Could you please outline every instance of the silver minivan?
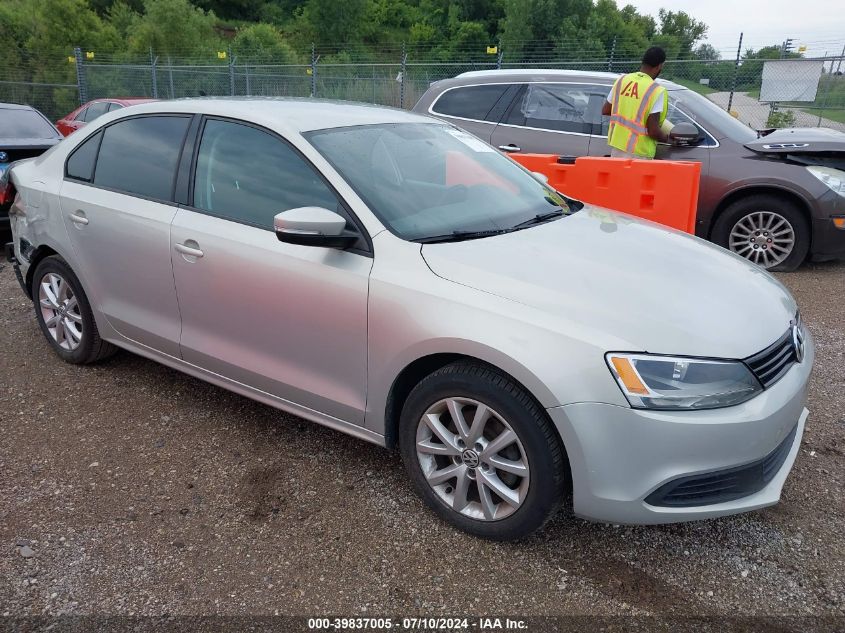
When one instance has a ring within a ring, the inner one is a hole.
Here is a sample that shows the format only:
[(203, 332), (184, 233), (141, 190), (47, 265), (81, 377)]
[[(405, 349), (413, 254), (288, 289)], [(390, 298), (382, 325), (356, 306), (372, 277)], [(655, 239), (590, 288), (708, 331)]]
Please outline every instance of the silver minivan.
[[(678, 84), (661, 80), (669, 95), (668, 119), (673, 123), (692, 123), (698, 131), (698, 139), (682, 146), (660, 144), (656, 158), (701, 162), (702, 166), (696, 233), (770, 270), (794, 270), (808, 255), (815, 260), (845, 257), (845, 134), (834, 130), (813, 128), (778, 130), (765, 135), (744, 125), (703, 96)], [(503, 70), (470, 72), (432, 84), (413, 109), (452, 122), (503, 151), (581, 156), (608, 156), (607, 131), (609, 118), (600, 113), (617, 74), (563, 70)]]

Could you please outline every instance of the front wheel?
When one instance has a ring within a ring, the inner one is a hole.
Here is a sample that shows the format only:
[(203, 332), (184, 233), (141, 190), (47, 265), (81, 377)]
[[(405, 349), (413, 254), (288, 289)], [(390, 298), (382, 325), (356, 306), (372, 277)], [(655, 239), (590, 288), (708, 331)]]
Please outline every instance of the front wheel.
[(810, 226), (803, 212), (791, 201), (769, 194), (748, 196), (729, 205), (717, 220), (713, 232), (713, 241), (727, 249), (770, 271), (793, 271), (804, 261), (810, 246)]
[(521, 538), (540, 528), (556, 511), (563, 497), (565, 478), (565, 456), (559, 437), (541, 407), (517, 384), (496, 370), (479, 364), (459, 362), (447, 366), (425, 378), (409, 395), (400, 420), (400, 447), (404, 464), (418, 493), (439, 516), (459, 528), (476, 536), (503, 541)]

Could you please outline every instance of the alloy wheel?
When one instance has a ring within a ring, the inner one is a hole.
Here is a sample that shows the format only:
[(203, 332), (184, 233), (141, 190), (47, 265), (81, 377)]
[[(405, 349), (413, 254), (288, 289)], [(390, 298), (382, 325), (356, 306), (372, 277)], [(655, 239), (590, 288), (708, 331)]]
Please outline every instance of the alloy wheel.
[(416, 438), (416, 451), (419, 464), (428, 483), (437, 496), (451, 509), (473, 519), (485, 521), (500, 520), (512, 514), (523, 504), (529, 489), (530, 475), (528, 459), (523, 446), (514, 430), (502, 416), (482, 402), (467, 398), (454, 397), (441, 400), (429, 407), (418, 423)]
[(754, 263), (767, 268), (772, 268), (782, 263), (792, 253), (796, 239), (794, 228), (788, 220), (780, 214), (769, 211), (757, 211), (749, 214), (739, 219), (731, 230), (729, 238), (729, 246), (730, 250)]
[(67, 281), (59, 274), (51, 272), (43, 277), (39, 285), (39, 301), (41, 313), (46, 327), (55, 342), (64, 350), (73, 351), (78, 348), (81, 343), (83, 335), (83, 326), (79, 303)]

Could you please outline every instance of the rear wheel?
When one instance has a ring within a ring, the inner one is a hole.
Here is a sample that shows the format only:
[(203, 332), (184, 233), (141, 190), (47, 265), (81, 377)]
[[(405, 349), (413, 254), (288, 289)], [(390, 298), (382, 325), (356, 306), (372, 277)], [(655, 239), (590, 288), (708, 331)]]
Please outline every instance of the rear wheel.
[(521, 538), (540, 528), (559, 506), (564, 492), (565, 458), (559, 438), (544, 412), (520, 386), (494, 369), (478, 364), (459, 362), (443, 368), (424, 379), (411, 393), (404, 407), (400, 424), (400, 447), (406, 468), (418, 493), (439, 516), (461, 529), (475, 535), (496, 540), (511, 540)]
[(76, 276), (66, 262), (59, 255), (44, 258), (37, 266), (33, 277), (32, 296), (39, 325), (47, 341), (58, 355), (65, 361), (75, 364), (93, 363), (112, 354), (118, 349), (100, 338), (88, 300)]
[(747, 196), (728, 206), (716, 222), (713, 233), (713, 241), (756, 264), (771, 271), (791, 271), (796, 269), (806, 257), (810, 244), (810, 228), (806, 217), (794, 203), (770, 194)]

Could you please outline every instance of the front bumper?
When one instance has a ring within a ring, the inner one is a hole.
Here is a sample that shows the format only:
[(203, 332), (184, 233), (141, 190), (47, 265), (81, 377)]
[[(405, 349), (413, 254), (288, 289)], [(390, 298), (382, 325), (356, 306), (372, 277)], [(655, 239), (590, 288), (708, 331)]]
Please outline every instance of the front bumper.
[[(572, 475), (574, 514), (588, 519), (613, 523), (652, 524), (695, 520), (744, 512), (775, 504), (798, 453), (808, 413), (805, 407), (807, 387), (814, 359), (813, 343), (808, 333), (805, 359), (791, 368), (779, 381), (748, 402), (730, 408), (688, 412), (643, 410), (598, 403), (576, 403), (547, 410), (565, 443)], [(756, 463), (772, 454), (794, 430), (794, 436), (779, 469), (757, 492), (724, 502), (678, 507), (651, 505), (644, 500), (663, 485), (680, 478)]]
[(845, 198), (829, 190), (825, 195), (816, 200), (812, 219), (811, 258), (815, 261), (823, 261), (833, 259), (845, 258), (845, 230), (837, 228), (831, 219), (835, 216), (845, 216)]

